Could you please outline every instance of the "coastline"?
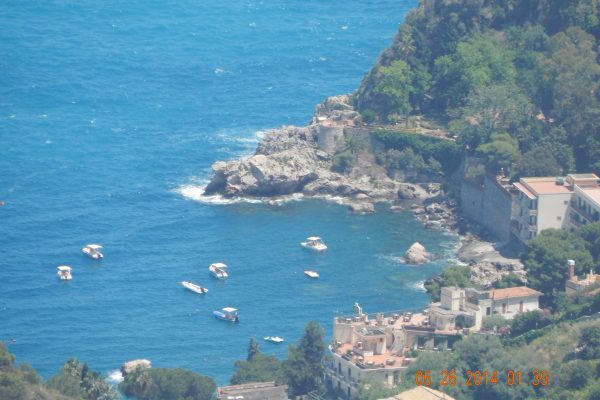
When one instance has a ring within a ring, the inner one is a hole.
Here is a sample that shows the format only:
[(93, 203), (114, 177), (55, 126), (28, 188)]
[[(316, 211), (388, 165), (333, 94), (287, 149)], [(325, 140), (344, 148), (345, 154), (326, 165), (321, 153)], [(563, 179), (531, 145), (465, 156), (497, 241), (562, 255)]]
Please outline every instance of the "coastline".
[[(208, 204), (262, 203), (274, 206), (305, 199), (318, 199), (346, 206), (351, 213), (362, 214), (375, 212), (375, 203), (388, 203), (390, 212), (409, 212), (428, 229), (440, 230), (458, 235), (456, 258), (458, 262), (470, 266), (472, 283), (488, 288), (503, 276), (512, 273), (519, 275), (525, 282), (526, 278), (522, 264), (513, 249), (507, 248), (505, 243), (495, 243), (478, 234), (478, 227), (472, 225), (462, 217), (456, 200), (444, 193), (439, 182), (409, 183), (390, 177), (387, 170), (377, 163), (374, 151), (379, 145), (370, 135), (371, 127), (362, 123), (359, 115), (352, 105), (350, 95), (331, 96), (316, 106), (314, 115), (305, 127), (289, 126), (268, 130), (259, 139), (254, 154), (237, 160), (217, 161), (212, 165), (213, 176), (204, 188), (190, 185), (180, 187), (176, 190), (185, 197)], [(355, 161), (353, 166), (343, 171), (336, 171), (336, 157), (341, 152), (346, 152), (354, 144), (357, 148), (353, 150)]]

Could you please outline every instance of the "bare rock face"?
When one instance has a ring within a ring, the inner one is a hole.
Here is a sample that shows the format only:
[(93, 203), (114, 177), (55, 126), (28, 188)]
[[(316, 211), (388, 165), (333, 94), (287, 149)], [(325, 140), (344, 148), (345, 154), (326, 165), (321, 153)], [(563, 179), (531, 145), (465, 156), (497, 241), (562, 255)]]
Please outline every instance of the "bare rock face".
[(418, 242), (415, 242), (406, 252), (404, 258), (406, 263), (411, 264), (422, 264), (428, 262), (428, 254), (426, 251), (425, 247)]
[(151, 368), (151, 361), (146, 359), (138, 359), (127, 362), (125, 362), (121, 367), (121, 374), (124, 376), (134, 371), (139, 368), (141, 368), (146, 369)]
[(358, 203), (351, 203), (348, 207), (349, 211), (353, 213), (362, 214), (371, 213), (375, 212), (375, 208), (373, 204), (374, 203), (365, 202), (362, 202)]
[(219, 161), (213, 164), (212, 168), (214, 175), (211, 181), (205, 190), (206, 194), (222, 194), (227, 197), (242, 196), (253, 196), (257, 197), (282, 195), (301, 192), (306, 185), (315, 180), (325, 172), (329, 174), (330, 157), (313, 146), (312, 137), (308, 128), (285, 127), (281, 129), (268, 132), (259, 144), (255, 155), (247, 159), (243, 160), (225, 162)]
[[(245, 159), (226, 162), (219, 161), (212, 164), (213, 177), (203, 193), (209, 195), (218, 194), (227, 197), (271, 197), (299, 193), (309, 196), (332, 196), (348, 198), (353, 201), (363, 196), (370, 201), (392, 201), (397, 198), (398, 184), (374, 167), (372, 162), (365, 164), (359, 156), (357, 165), (348, 173), (339, 173), (332, 171), (332, 152), (324, 151), (326, 142), (345, 135), (345, 127), (353, 125), (358, 115), (351, 104), (349, 95), (329, 97), (323, 104), (318, 106), (312, 123), (305, 127), (297, 127), (289, 126), (267, 132), (261, 140), (254, 155)], [(352, 135), (368, 138), (369, 132), (353, 128)]]

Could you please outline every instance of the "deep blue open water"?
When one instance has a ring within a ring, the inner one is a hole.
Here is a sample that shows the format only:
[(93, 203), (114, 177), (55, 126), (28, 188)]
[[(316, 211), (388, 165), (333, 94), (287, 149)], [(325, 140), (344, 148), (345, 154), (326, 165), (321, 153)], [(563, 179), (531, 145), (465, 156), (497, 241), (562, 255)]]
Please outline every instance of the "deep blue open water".
[[(0, 340), (6, 340), (19, 361), (29, 362), (46, 378), (57, 372), (66, 359), (75, 355), (106, 375), (132, 358), (147, 357), (157, 366), (190, 368), (227, 383), (235, 360), (244, 358), (250, 336), (279, 335), (296, 342), (308, 320), (318, 320), (329, 334), (334, 312), (349, 312), (356, 300), (369, 312), (424, 307), (428, 298), (419, 286), (424, 278), (440, 270), (453, 253), (456, 237), (425, 229), (408, 214), (349, 215), (344, 207), (320, 201), (292, 201), (279, 206), (243, 203), (218, 205), (194, 200), (214, 161), (248, 155), (254, 148), (260, 131), (285, 124), (305, 124), (317, 103), (327, 96), (353, 91), (382, 49), (388, 45), (407, 10), (415, 5), (416, 1), (193, 1), (163, 2), (131, 1), (3, 1), (0, 6), (0, 198), (6, 205), (0, 208)], [(408, 246), (417, 239), (443, 259), (421, 267), (409, 267), (397, 261)], [(331, 250), (318, 256), (303, 251), (298, 242), (312, 234), (323, 235)], [(211, 311), (231, 305), (241, 310), (241, 323), (233, 325), (214, 320)], [(231, 278), (223, 284), (208, 276), (207, 266), (216, 260), (229, 263)], [(96, 263), (80, 254), (81, 245), (95, 242), (105, 245), (105, 260)], [(210, 292), (202, 297), (185, 291), (177, 283), (187, 279), (208, 287)], [(55, 276), (56, 266), (64, 263), (73, 266), (74, 281), (61, 283)], [(264, 351), (284, 357), (287, 347), (260, 342)], [(322, 279), (311, 282), (301, 274), (306, 267), (318, 270)]]

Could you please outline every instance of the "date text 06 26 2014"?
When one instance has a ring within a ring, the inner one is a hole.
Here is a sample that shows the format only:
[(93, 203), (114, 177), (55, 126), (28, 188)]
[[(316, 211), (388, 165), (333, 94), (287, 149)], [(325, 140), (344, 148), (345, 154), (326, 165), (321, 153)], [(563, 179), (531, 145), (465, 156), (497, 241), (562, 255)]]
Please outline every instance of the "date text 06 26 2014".
[(433, 376), (430, 370), (418, 370), (415, 374), (415, 383), (419, 386), (431, 386), (435, 380), (438, 380), (439, 386), (454, 386), (461, 385), (473, 387), (502, 384), (509, 386), (531, 385), (535, 387), (540, 386), (547, 386), (549, 383), (549, 374), (547, 370), (542, 370), (534, 369), (530, 371), (508, 370), (505, 372), (493, 371), (467, 370), (464, 374), (464, 376), (458, 375), (454, 369), (448, 370), (443, 369), (439, 377)]

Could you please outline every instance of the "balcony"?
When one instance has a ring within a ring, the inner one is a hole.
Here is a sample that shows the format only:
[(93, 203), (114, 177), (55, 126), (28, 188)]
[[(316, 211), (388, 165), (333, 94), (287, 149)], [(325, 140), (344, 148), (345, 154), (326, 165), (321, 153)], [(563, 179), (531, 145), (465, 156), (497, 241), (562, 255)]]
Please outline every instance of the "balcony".
[(595, 222), (600, 220), (600, 213), (597, 212), (599, 211), (592, 210), (592, 212), (588, 212), (588, 210), (584, 207), (579, 206), (576, 202), (571, 202), (571, 209), (580, 215), (581, 219), (586, 220), (586, 222)]
[(529, 210), (529, 211), (528, 215), (531, 216), (537, 216), (538, 214), (538, 210), (534, 209), (533, 210)]

